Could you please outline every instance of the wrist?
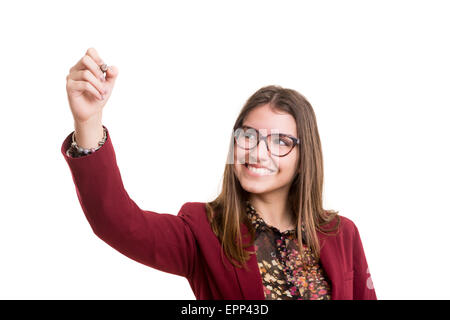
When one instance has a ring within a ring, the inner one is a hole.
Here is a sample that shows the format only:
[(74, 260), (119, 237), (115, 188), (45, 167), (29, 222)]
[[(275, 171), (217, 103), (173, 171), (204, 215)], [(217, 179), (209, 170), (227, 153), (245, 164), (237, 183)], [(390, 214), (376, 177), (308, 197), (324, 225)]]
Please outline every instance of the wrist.
[(104, 134), (103, 130), (103, 126), (101, 120), (96, 119), (92, 119), (89, 121), (79, 122), (75, 121), (74, 125), (75, 129), (74, 132), (75, 138), (74, 136), (76, 142), (79, 147), (86, 149), (97, 148), (98, 146), (98, 142), (102, 140)]
[(107, 136), (107, 132), (106, 128), (102, 126), (102, 128), (103, 134), (102, 139), (97, 142), (97, 146), (94, 148), (84, 148), (78, 145), (78, 144), (75, 137), (75, 132), (73, 132), (72, 137), (72, 142), (70, 147), (67, 152), (68, 155), (72, 157), (77, 157), (93, 153), (95, 152), (103, 146), (106, 142)]
[(95, 128), (102, 125), (102, 114), (100, 113), (97, 115), (95, 115), (86, 120), (81, 121), (76, 119), (74, 119), (74, 125), (75, 129), (86, 130), (90, 129)]

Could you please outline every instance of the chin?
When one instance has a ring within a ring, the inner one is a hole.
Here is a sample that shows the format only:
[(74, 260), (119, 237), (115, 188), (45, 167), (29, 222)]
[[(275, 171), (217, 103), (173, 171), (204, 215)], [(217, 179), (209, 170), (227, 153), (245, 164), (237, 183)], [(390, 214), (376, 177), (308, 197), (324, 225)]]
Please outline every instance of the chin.
[(260, 194), (270, 192), (276, 189), (278, 189), (274, 186), (273, 186), (268, 183), (261, 182), (255, 181), (256, 182), (245, 181), (241, 181), (241, 185), (244, 190), (250, 193), (256, 194)]

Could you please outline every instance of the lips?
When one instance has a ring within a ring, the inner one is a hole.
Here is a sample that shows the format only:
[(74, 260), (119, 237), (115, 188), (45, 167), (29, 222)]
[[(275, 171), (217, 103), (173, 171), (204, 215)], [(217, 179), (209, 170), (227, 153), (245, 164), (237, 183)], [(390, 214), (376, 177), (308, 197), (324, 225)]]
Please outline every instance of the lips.
[(267, 168), (259, 164), (252, 164), (246, 163), (246, 165), (249, 165), (256, 168), (261, 168), (270, 169), (268, 168)]
[(248, 169), (249, 166), (256, 168), (259, 168), (266, 169), (272, 172), (273, 172), (277, 171), (266, 167), (259, 164), (253, 164), (245, 163), (245, 165)]

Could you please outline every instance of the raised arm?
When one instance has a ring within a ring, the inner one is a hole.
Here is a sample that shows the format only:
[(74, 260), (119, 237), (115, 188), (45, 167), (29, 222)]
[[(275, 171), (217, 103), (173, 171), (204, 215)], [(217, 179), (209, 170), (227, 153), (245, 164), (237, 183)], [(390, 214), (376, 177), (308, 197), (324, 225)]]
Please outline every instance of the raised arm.
[[(124, 188), (108, 129), (102, 125), (102, 112), (112, 93), (118, 74), (118, 68), (114, 66), (107, 66), (94, 48), (89, 48), (77, 63), (71, 67), (66, 79), (66, 87), (69, 104), (74, 120), (75, 130), (64, 140), (61, 151), (69, 166), (82, 209), (95, 234), (108, 244), (128, 257), (155, 269), (189, 278), (193, 270), (197, 247), (194, 236), (186, 221), (185, 215), (189, 214), (186, 204), (182, 206), (177, 216), (170, 214), (141, 210), (129, 196)], [(84, 156), (78, 157), (73, 148), (80, 150)], [(70, 152), (66, 154), (72, 143), (72, 133), (74, 145)]]
[(61, 151), (70, 169), (78, 198), (85, 215), (95, 234), (113, 248), (132, 259), (155, 269), (189, 278), (192, 273), (197, 252), (196, 240), (184, 217), (188, 213), (186, 203), (182, 206), (177, 216), (167, 213), (159, 213), (140, 209), (136, 203), (130, 198), (124, 187), (118, 166), (110, 134), (107, 128), (103, 126), (107, 133), (106, 143), (96, 152), (77, 158), (70, 157), (65, 153), (70, 148), (72, 133), (67, 136), (62, 145)]

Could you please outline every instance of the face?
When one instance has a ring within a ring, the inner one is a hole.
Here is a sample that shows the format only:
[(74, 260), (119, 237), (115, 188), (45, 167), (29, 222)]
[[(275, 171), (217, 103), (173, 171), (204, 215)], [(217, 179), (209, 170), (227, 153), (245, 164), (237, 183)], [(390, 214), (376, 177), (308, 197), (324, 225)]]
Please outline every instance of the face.
[[(248, 150), (243, 149), (234, 144), (234, 167), (236, 175), (243, 189), (250, 193), (259, 194), (267, 194), (273, 192), (288, 191), (296, 172), (296, 165), (299, 154), (298, 145), (285, 156), (281, 157), (270, 154), (265, 141), (261, 139), (259, 143), (255, 148)], [(254, 108), (243, 121), (243, 126), (248, 126), (258, 130), (263, 137), (272, 133), (282, 133), (297, 137), (297, 130), (295, 120), (290, 114), (277, 110), (272, 110), (267, 104)], [(253, 166), (261, 166), (270, 170), (252, 169)]]

